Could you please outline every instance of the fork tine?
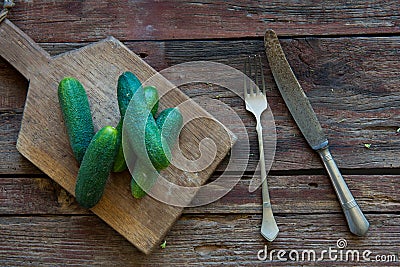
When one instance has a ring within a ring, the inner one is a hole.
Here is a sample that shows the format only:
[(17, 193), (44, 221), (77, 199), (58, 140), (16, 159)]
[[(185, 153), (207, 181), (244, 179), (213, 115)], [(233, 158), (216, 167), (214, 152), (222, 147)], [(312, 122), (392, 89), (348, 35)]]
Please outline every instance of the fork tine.
[(251, 77), (254, 82), (253, 86), (251, 88), (252, 93), (254, 96), (260, 94), (259, 85), (259, 70), (257, 58), (257, 55), (253, 55), (255, 56), (251, 56), (251, 64), (253, 67), (255, 72), (251, 73)]
[(246, 58), (245, 62), (244, 60), (244, 71), (245, 75), (244, 80), (244, 95), (245, 97), (249, 95), (251, 91), (251, 81), (250, 83), (251, 74), (250, 63), (249, 58)]
[[(244, 89), (245, 95), (254, 96), (261, 94), (266, 95), (266, 88), (261, 56), (257, 54), (255, 55), (251, 55), (246, 58), (244, 64), (244, 72), (247, 76), (244, 80)], [(254, 84), (250, 81), (253, 80)]]
[[(248, 56), (248, 64), (249, 68), (248, 77), (252, 80), (253, 80), (252, 67), (252, 56)], [(249, 94), (252, 96), (256, 95), (255, 94), (254, 89), (251, 82), (250, 81), (249, 88)]]
[(259, 56), (258, 54), (259, 64), (259, 68), (261, 75), (261, 80), (262, 92), (265, 96), (266, 94), (266, 90), (265, 81), (263, 69), (261, 58), (260, 54)]
[(244, 97), (246, 97), (247, 93), (247, 83), (246, 79), (247, 71), (247, 60), (245, 60), (244, 63), (244, 72), (245, 76), (243, 81), (244, 85), (243, 83), (244, 91)]
[(254, 55), (253, 59), (254, 67), (254, 74), (255, 78), (254, 79), (256, 87), (255, 85), (254, 89), (254, 93), (257, 94), (259, 93), (258, 87), (259, 85), (259, 80), (257, 59), (257, 55)]

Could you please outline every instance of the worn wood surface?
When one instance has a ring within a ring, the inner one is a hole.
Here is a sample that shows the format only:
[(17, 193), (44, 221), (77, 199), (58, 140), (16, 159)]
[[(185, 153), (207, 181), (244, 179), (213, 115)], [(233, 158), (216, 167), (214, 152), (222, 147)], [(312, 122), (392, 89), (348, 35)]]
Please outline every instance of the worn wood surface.
[[(241, 266), (288, 266), (311, 265), (336, 266), (397, 266), (395, 262), (383, 262), (366, 261), (361, 257), (364, 250), (371, 250), (370, 259), (374, 261), (376, 256), (393, 255), (400, 245), (399, 215), (374, 214), (369, 216), (372, 226), (366, 238), (359, 238), (347, 235), (348, 231), (341, 214), (277, 215), (276, 219), (281, 230), (280, 238), (268, 245), (259, 234), (261, 215), (256, 214), (185, 215), (175, 224), (166, 238), (167, 244), (165, 249), (158, 248), (153, 254), (146, 256), (139, 252), (124, 239), (94, 216), (40, 216), (0, 217), (2, 233), (0, 264), (4, 266), (54, 265), (97, 266), (105, 265), (113, 266), (122, 264), (132, 266), (212, 266), (216, 265)], [(330, 260), (328, 254), (324, 255), (324, 260), (320, 262), (304, 260), (284, 262), (277, 259), (277, 252), (272, 256), (273, 262), (258, 260), (257, 253), (267, 245), (267, 251), (278, 250), (285, 250), (287, 259), (290, 250), (297, 250), (301, 255), (304, 250), (315, 250), (316, 257), (320, 257), (322, 250), (336, 249), (331, 258), (340, 257), (337, 240), (346, 237), (347, 247), (342, 251), (358, 249), (360, 254), (360, 261)], [(18, 250), (14, 249), (17, 244)]]
[[(184, 209), (183, 214), (166, 237), (166, 249), (157, 248), (151, 256), (145, 256), (91, 212), (79, 207), (73, 197), (17, 152), (15, 147), (25, 105), (28, 81), (0, 57), (0, 233), (0, 266), (72, 265), (81, 266), (217, 266), (221, 265), (244, 266), (397, 266), (400, 256), (399, 183), (400, 179), (399, 152), (399, 123), (400, 54), (399, 19), (400, 7), (397, 1), (261, 1), (200, 1), (194, 2), (170, 1), (16, 1), (17, 5), (12, 9), (10, 18), (52, 56), (82, 47), (93, 41), (112, 35), (122, 40), (124, 44), (157, 70), (192, 60), (213, 60), (242, 70), (243, 58), (249, 54), (263, 53), (262, 37), (266, 28), (273, 28), (281, 37), (282, 46), (295, 73), (306, 92), (332, 144), (332, 152), (351, 190), (371, 223), (371, 229), (366, 237), (358, 238), (350, 234), (331, 185), (317, 156), (308, 147), (289, 114), (275, 86), (264, 55), (263, 59), (268, 87), (268, 101), (274, 115), (278, 138), (276, 154), (269, 179), (273, 206), (281, 233), (272, 244), (264, 241), (259, 233), (261, 221), (261, 192), (248, 193), (248, 186), (257, 161), (255, 123), (251, 115), (243, 110), (243, 101), (224, 88), (207, 85), (185, 86), (180, 89), (206, 108), (204, 97), (222, 101), (235, 110), (246, 126), (252, 148), (247, 171), (234, 189), (219, 201), (202, 207)], [(326, 258), (322, 261), (280, 261), (275, 257), (273, 262), (257, 260), (257, 253), (267, 245), (269, 250), (314, 250), (318, 253), (325, 249), (337, 249), (336, 242), (343, 238), (347, 240), (347, 250), (372, 250), (371, 256), (397, 256), (397, 262), (360, 261), (333, 261)], [(211, 178), (215, 180), (227, 164), (225, 159)], [(369, 150), (364, 144), (372, 144)]]
[[(0, 179), (0, 213), (10, 215), (43, 215), (48, 213), (62, 215), (74, 214), (79, 215), (91, 214), (86, 210), (79, 207), (73, 196), (69, 194), (56, 183), (49, 178), (42, 176), (32, 178), (15, 178), (5, 177)], [(340, 207), (327, 176), (323, 175), (299, 175), (297, 176), (269, 176), (270, 192), (274, 206), (274, 211), (281, 214), (303, 214), (312, 211), (318, 213), (340, 213)], [(385, 210), (389, 212), (397, 212), (400, 208), (400, 197), (398, 193), (397, 183), (400, 178), (400, 175), (349, 175), (345, 177), (362, 209), (369, 213), (376, 213)], [(253, 193), (248, 193), (249, 183), (249, 176), (243, 176), (242, 180), (226, 196), (211, 204), (193, 208), (185, 208), (183, 214), (236, 213), (261, 213), (261, 190), (259, 189)]]
[(96, 40), (112, 35), (121, 40), (186, 39), (225, 38), (235, 38), (263, 36), (266, 27), (275, 28), (279, 34), (288, 35), (335, 35), (400, 33), (399, 19), (400, 8), (397, 0), (383, 1), (372, 0), (340, 1), (298, 1), (294, 0), (264, 1), (229, 1), (225, 0), (211, 1), (185, 1), (181, 0), (145, 1), (131, 1), (127, 0), (98, 2), (94, 0), (84, 1), (60, 1), (35, 0), (19, 2), (12, 11), (11, 18), (36, 41), (45, 42), (64, 42), (68, 40), (75, 42)]

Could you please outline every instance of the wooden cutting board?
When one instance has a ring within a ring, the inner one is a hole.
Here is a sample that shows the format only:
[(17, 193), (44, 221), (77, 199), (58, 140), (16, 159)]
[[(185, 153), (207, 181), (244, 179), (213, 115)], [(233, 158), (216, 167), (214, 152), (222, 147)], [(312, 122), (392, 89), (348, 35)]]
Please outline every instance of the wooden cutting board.
[[(78, 170), (78, 165), (71, 151), (58, 102), (57, 89), (59, 81), (66, 76), (73, 76), (80, 80), (87, 91), (96, 131), (106, 125), (116, 125), (119, 119), (119, 114), (116, 96), (116, 86), (119, 75), (126, 70), (136, 74), (140, 80), (144, 81), (157, 72), (113, 36), (104, 40), (67, 53), (52, 57), (24, 33), (8, 20), (4, 20), (0, 25), (0, 55), (29, 80), (29, 88), (17, 145), (18, 151), (70, 193), (74, 194), (75, 183)], [(144, 253), (148, 253), (161, 243), (168, 230), (181, 214), (183, 208), (171, 206), (160, 202), (148, 196), (137, 201), (130, 194), (130, 176), (128, 171), (121, 174), (111, 174), (102, 200), (91, 210)], [(178, 89), (174, 89), (161, 99), (160, 108), (172, 107), (186, 101), (191, 104), (181, 110), (184, 117), (193, 112), (203, 117), (186, 124), (181, 133), (179, 142), (183, 154), (194, 159), (199, 156), (198, 143), (205, 137), (212, 138), (217, 146), (216, 157), (206, 169), (197, 173), (184, 172), (172, 166), (166, 170), (166, 174), (178, 181), (182, 185), (195, 183), (199, 185), (205, 182), (228, 152), (236, 140), (233, 134)], [(161, 92), (172, 86), (164, 77), (159, 77), (154, 84)]]

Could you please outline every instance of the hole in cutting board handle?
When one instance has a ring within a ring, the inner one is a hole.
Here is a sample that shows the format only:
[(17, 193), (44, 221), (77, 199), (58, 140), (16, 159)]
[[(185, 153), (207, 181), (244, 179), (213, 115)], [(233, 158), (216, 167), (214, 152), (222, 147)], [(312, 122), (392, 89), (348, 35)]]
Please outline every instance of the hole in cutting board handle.
[(144, 52), (140, 52), (139, 55), (140, 57), (144, 59), (144, 58), (148, 57), (148, 54)]

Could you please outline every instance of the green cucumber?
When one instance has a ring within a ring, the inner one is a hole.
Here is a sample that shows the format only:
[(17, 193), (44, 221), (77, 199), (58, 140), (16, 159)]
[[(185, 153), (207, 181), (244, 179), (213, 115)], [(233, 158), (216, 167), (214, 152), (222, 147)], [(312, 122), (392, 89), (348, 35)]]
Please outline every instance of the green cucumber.
[[(133, 197), (139, 199), (143, 197), (147, 194), (146, 191), (149, 191), (156, 181), (159, 174), (151, 165), (150, 167), (139, 160), (134, 163), (135, 164), (132, 175), (131, 184), (131, 193)], [(139, 179), (141, 184), (140, 187), (137, 182), (138, 178)]]
[(122, 142), (122, 130), (123, 120), (120, 120), (116, 128), (116, 129), (118, 133), (117, 139), (118, 137), (118, 147), (116, 155), (114, 160), (113, 169), (112, 171), (115, 172), (120, 172), (124, 171), (127, 167), (124, 156)]
[(151, 111), (151, 114), (155, 117), (158, 110), (159, 102), (159, 98), (157, 89), (153, 86), (146, 86), (144, 89), (146, 103), (148, 107)]
[(133, 73), (129, 72), (125, 72), (119, 76), (117, 86), (117, 96), (119, 108), (121, 116), (122, 120), (123, 119), (129, 104), (132, 97), (135, 93), (142, 85), (140, 81)]
[(161, 129), (161, 133), (162, 135), (166, 140), (170, 148), (172, 149), (176, 142), (180, 133), (182, 125), (183, 125), (183, 118), (179, 108), (175, 107), (176, 108), (168, 108), (162, 111), (159, 115), (156, 120), (156, 123), (159, 129)]
[(112, 169), (113, 163), (118, 146), (118, 132), (113, 126), (106, 126), (96, 133), (90, 143), (83, 158), (78, 174), (75, 190), (75, 197), (80, 205), (86, 208), (92, 208), (99, 202), (103, 194), (108, 177)]
[[(123, 117), (121, 114), (121, 118), (117, 126), (118, 133), (119, 133), (118, 137), (120, 141), (120, 143), (117, 154), (115, 159), (113, 168), (113, 172), (120, 172), (124, 171), (127, 167), (124, 156), (122, 144), (122, 133)], [(150, 109), (153, 116), (157, 113), (158, 109), (158, 92), (156, 88), (152, 86), (148, 86), (144, 88), (145, 96), (145, 100), (148, 108)], [(129, 98), (129, 102), (134, 93), (138, 89), (134, 86), (138, 86), (136, 82), (132, 82), (131, 86), (127, 86), (127, 81), (126, 76), (132, 76), (127, 74), (120, 77), (126, 77), (120, 82), (126, 85), (118, 87), (123, 89), (126, 93), (119, 93), (118, 96), (120, 98)], [(124, 105), (127, 101), (120, 99), (118, 102)], [(127, 92), (129, 90), (128, 87), (131, 89), (131, 93)], [(126, 111), (126, 108), (119, 108)], [(135, 81), (132, 77), (130, 80)]]
[(150, 161), (157, 170), (165, 169), (169, 164), (169, 160), (171, 152), (165, 140), (157, 126), (154, 118), (148, 109), (145, 99), (144, 89), (140, 87), (133, 96), (124, 119), (124, 128), (127, 132), (128, 143), (132, 145), (132, 149), (138, 158), (146, 161)]
[(113, 172), (120, 172), (124, 171), (127, 167), (124, 156), (123, 152), (122, 143), (122, 133), (123, 121), (126, 110), (132, 97), (139, 87), (143, 86), (140, 81), (133, 73), (129, 72), (125, 72), (119, 76), (117, 86), (117, 97), (121, 118), (117, 126), (119, 144), (113, 167)]
[(70, 77), (65, 77), (60, 81), (58, 88), (58, 97), (70, 144), (74, 155), (78, 162), (81, 163), (87, 148), (94, 135), (94, 128), (89, 103), (85, 90), (81, 83), (77, 79)]
[[(156, 181), (159, 173), (156, 169), (140, 160), (136, 160), (132, 175), (131, 186), (131, 191), (132, 195), (136, 198), (141, 198), (145, 196), (147, 191), (149, 191)], [(183, 124), (183, 118), (178, 108), (169, 108), (162, 111), (157, 118), (156, 123), (166, 141), (168, 145), (171, 149), (175, 144), (178, 138), (181, 128)], [(137, 181), (140, 181), (141, 186), (138, 185)], [(145, 190), (141, 189), (144, 188)]]

